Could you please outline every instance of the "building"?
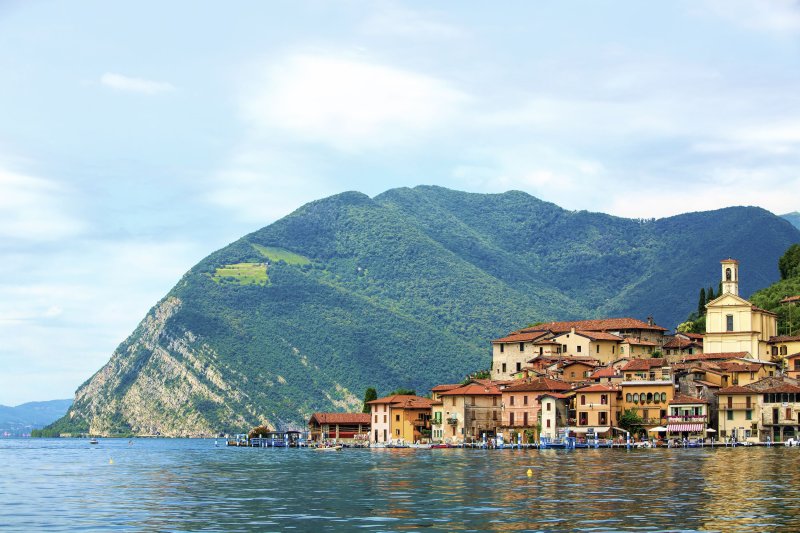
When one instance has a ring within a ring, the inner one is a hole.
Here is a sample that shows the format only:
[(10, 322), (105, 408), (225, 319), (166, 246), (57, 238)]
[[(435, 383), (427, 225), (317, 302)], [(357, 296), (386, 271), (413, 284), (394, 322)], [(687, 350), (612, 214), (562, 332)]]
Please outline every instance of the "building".
[(691, 439), (705, 439), (709, 423), (708, 401), (702, 398), (693, 397), (678, 393), (668, 402), (669, 408), (669, 412), (667, 418), (667, 433), (670, 438)]
[(549, 331), (535, 331), (523, 333), (516, 332), (492, 341), (492, 379), (510, 379), (512, 374), (520, 372), (527, 361), (544, 351), (544, 345), (534, 345), (536, 340), (542, 340), (552, 335)]
[(560, 364), (559, 372), (563, 381), (570, 383), (577, 383), (589, 381), (597, 365), (595, 362), (582, 360), (565, 360)]
[(575, 433), (611, 437), (611, 427), (617, 424), (621, 415), (622, 391), (620, 385), (604, 384), (593, 384), (575, 389), (573, 400), (576, 424), (571, 428)]
[(634, 337), (627, 337), (620, 345), (620, 355), (636, 358), (641, 358), (652, 357), (655, 351), (659, 350), (659, 344), (655, 342)]
[(539, 396), (541, 419), (541, 426), (540, 439), (545, 438), (553, 440), (560, 437), (559, 430), (565, 434), (568, 429), (567, 403), (570, 397), (569, 395), (556, 392), (546, 392)]
[(681, 361), (684, 355), (688, 355), (703, 354), (703, 334), (683, 333), (678, 332), (663, 345), (662, 350), (663, 354), (669, 362)]
[(520, 333), (543, 331), (548, 331), (554, 334), (566, 333), (573, 329), (585, 332), (606, 332), (622, 338), (633, 337), (657, 343), (659, 346), (663, 344), (666, 328), (656, 325), (650, 316), (646, 322), (632, 318), (613, 318), (545, 323), (520, 330)]
[(497, 431), (501, 424), (501, 392), (499, 386), (507, 384), (505, 381), (500, 383), (488, 380), (476, 380), (466, 385), (440, 393), (441, 404), (441, 423), (433, 428), (441, 430), (438, 439), (445, 442), (472, 442), (495, 436)]
[(795, 379), (800, 379), (800, 353), (798, 353), (793, 355), (787, 356), (785, 364), (785, 372), (788, 377)]
[(567, 332), (554, 335), (549, 341), (561, 346), (561, 353), (574, 356), (585, 356), (592, 357), (604, 364), (605, 364), (617, 358), (619, 353), (619, 346), (623, 339), (617, 335), (600, 331), (588, 331), (578, 330), (572, 328)]
[[(409, 429), (406, 425), (407, 418), (412, 415), (416, 416), (422, 411), (428, 411), (428, 422), (430, 420), (431, 404), (432, 400), (414, 395), (393, 395), (366, 402), (370, 407), (371, 424), (370, 443), (388, 443), (399, 439), (409, 442), (408, 437), (413, 438), (410, 442), (414, 442), (420, 438), (414, 439), (414, 429)], [(415, 426), (409, 418), (409, 423), (411, 428), (415, 427), (419, 430), (422, 426)], [(430, 429), (430, 421), (427, 426)]]
[(367, 413), (339, 413), (317, 412), (310, 417), (308, 424), (311, 439), (317, 442), (332, 439), (339, 441), (364, 441), (368, 440), (371, 424), (371, 415)]
[(777, 335), (777, 314), (758, 308), (740, 296), (738, 288), (739, 276), (739, 262), (733, 259), (721, 260), (722, 274), (722, 295), (713, 300), (706, 305), (706, 331), (703, 342), (703, 354), (731, 352), (746, 352), (756, 359), (767, 361), (771, 358), (771, 348), (768, 344), (769, 339)]
[(666, 422), (668, 403), (674, 398), (675, 386), (672, 381), (672, 371), (663, 358), (653, 358), (651, 359), (633, 359), (620, 369), (625, 379), (621, 383), (622, 395), (622, 411), (633, 410), (642, 418), (644, 427), (648, 429), (657, 426), (663, 426)]
[(760, 395), (751, 388), (737, 385), (723, 388), (717, 391), (719, 415), (717, 430), (719, 438), (724, 440), (731, 439), (740, 441), (759, 442), (759, 427), (757, 415), (760, 411)]
[(538, 435), (536, 430), (539, 422), (540, 405), (538, 399), (545, 392), (565, 392), (570, 390), (570, 385), (562, 381), (542, 377), (525, 382), (510, 385), (501, 389), (502, 427), (505, 431), (521, 433), (532, 430), (534, 437), (530, 440), (526, 434), (525, 441), (536, 440)]
[(800, 354), (800, 335), (783, 335), (779, 336), (774, 336), (769, 339), (767, 344), (768, 344), (771, 357), (773, 362), (779, 362), (783, 363), (789, 356)]
[(599, 383), (619, 383), (623, 380), (623, 376), (620, 370), (612, 365), (609, 365), (604, 367), (596, 368), (590, 376), (589, 380)]
[(800, 381), (783, 376), (765, 377), (756, 382), (743, 386), (734, 386), (721, 389), (718, 393), (720, 414), (718, 428), (721, 437), (734, 438), (739, 441), (746, 440), (753, 442), (770, 440), (774, 442), (782, 442), (789, 438), (797, 439), (800, 435)]

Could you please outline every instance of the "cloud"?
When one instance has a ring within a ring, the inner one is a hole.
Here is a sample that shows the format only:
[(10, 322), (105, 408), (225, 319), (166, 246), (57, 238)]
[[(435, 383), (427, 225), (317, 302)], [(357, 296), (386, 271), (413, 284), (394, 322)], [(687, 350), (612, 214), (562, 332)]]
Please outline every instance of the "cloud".
[(65, 204), (68, 193), (63, 187), (52, 181), (0, 169), (0, 237), (12, 240), (24, 240), (41, 241), (62, 239), (80, 233), (85, 227), (84, 223), (70, 213)]
[[(707, 0), (705, 6), (713, 15), (723, 18), (739, 26), (750, 29), (769, 32), (787, 32), (791, 33), (800, 32), (800, 4), (795, 0)], [(698, 5), (692, 5), (693, 9), (698, 9)]]
[(263, 81), (245, 97), (242, 107), (243, 116), (267, 138), (274, 138), (277, 134), (286, 135), (297, 141), (321, 143), (346, 152), (358, 152), (366, 149), (418, 143), (427, 135), (444, 126), (458, 115), (469, 97), (440, 79), (397, 68), (349, 58), (309, 54), (295, 54), (267, 67)]
[(377, 36), (426, 37), (444, 39), (448, 39), (464, 35), (463, 29), (437, 21), (434, 14), (417, 12), (394, 4), (388, 4), (378, 9), (367, 17), (362, 24), (361, 31), (368, 35)]
[(101, 76), (100, 81), (102, 85), (117, 90), (140, 93), (142, 94), (153, 95), (160, 93), (174, 91), (175, 87), (169, 83), (127, 76), (115, 73), (106, 73)]

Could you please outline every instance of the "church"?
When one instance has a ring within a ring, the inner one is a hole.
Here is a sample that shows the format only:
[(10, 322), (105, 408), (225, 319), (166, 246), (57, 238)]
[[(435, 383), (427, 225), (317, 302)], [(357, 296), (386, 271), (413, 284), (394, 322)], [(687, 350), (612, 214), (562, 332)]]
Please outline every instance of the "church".
[(721, 260), (722, 286), (722, 294), (706, 305), (706, 331), (703, 341), (703, 354), (747, 352), (752, 358), (770, 362), (770, 352), (769, 339), (777, 334), (777, 315), (773, 313), (755, 306), (743, 298), (739, 296), (739, 262), (734, 259)]

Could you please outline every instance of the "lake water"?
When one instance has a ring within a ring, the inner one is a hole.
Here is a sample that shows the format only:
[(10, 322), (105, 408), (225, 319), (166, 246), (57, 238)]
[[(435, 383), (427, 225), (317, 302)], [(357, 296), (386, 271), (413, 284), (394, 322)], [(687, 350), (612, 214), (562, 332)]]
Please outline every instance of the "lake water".
[(449, 449), (429, 450), (347, 450), (329, 453), (302, 449), (263, 449), (214, 447), (214, 440), (101, 440), (99, 445), (72, 439), (0, 439), (0, 530), (273, 531), (401, 531), (421, 529), (447, 531), (519, 531), (708, 530), (731, 531), (800, 531), (800, 448), (784, 448), (497, 451)]

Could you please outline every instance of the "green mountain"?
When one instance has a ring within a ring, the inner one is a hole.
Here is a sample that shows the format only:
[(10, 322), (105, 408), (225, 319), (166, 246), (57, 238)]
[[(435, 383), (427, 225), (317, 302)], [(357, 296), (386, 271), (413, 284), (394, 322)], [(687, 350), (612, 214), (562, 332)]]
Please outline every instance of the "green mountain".
[(72, 410), (50, 428), (58, 432), (90, 431), (96, 434), (131, 434), (198, 435), (240, 430), (265, 422), (278, 426), (299, 425), (315, 410), (359, 409), (364, 388), (374, 386), (382, 393), (402, 386), (424, 391), (436, 383), (459, 381), (468, 372), (490, 366), (489, 340), (535, 321), (610, 316), (655, 317), (657, 322), (671, 328), (696, 306), (696, 287), (718, 277), (719, 259), (733, 255), (742, 262), (742, 292), (765, 286), (778, 279), (776, 260), (791, 243), (800, 241), (800, 230), (761, 208), (737, 207), (654, 220), (630, 220), (597, 213), (568, 211), (519, 191), (486, 196), (427, 186), (390, 190), (374, 198), (353, 191), (309, 203), (288, 216), (209, 255), (186, 274), (115, 351), (108, 364), (78, 389)]
[(7, 433), (12, 436), (19, 436), (30, 433), (32, 429), (41, 428), (64, 416), (72, 403), (71, 399), (57, 400), (24, 403), (14, 407), (0, 405), (0, 435)]
[(778, 315), (778, 335), (800, 335), (800, 305), (796, 303), (780, 303), (788, 297), (800, 296), (800, 244), (792, 246), (786, 251), (778, 262), (781, 275), (781, 279), (773, 284), (754, 293), (750, 299), (756, 306), (772, 311)]
[(800, 228), (800, 212), (796, 211), (794, 212), (785, 214), (780, 216), (787, 220), (795, 226), (795, 227)]

